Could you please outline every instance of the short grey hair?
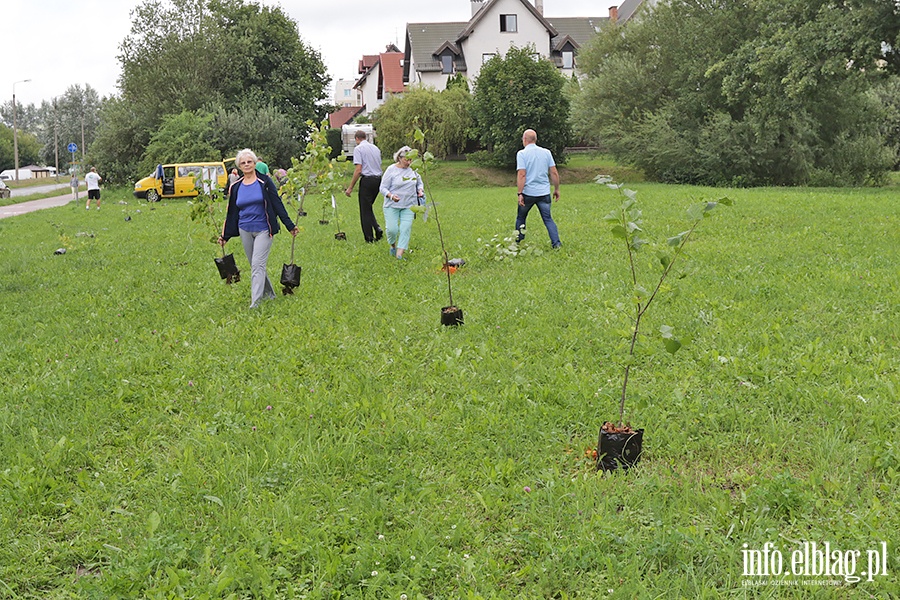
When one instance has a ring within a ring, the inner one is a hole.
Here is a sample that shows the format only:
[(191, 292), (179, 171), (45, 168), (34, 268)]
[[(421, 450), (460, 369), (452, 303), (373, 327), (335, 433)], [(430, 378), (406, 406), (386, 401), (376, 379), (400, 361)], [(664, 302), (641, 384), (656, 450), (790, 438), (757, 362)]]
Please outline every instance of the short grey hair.
[(406, 157), (407, 153), (413, 149), (408, 146), (403, 146), (394, 153), (393, 157), (395, 162), (399, 161), (400, 158)]
[(238, 152), (235, 158), (235, 165), (239, 167), (241, 158), (246, 155), (250, 156), (254, 162), (254, 163), (258, 162), (258, 158), (256, 154), (252, 150), (248, 148), (244, 148)]

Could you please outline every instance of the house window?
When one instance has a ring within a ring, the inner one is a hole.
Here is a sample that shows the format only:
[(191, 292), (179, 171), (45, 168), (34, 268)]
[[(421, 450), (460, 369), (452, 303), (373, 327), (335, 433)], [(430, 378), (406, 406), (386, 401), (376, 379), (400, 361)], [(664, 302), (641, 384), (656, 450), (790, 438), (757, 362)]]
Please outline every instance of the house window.
[(345, 98), (346, 97), (349, 97), (351, 94), (351, 90), (349, 89), (345, 89), (343, 90)]
[(493, 53), (484, 53), (482, 56), (482, 64), (486, 63), (493, 58), (497, 54)]
[(517, 16), (514, 14), (500, 14), (500, 32), (517, 32)]
[(564, 69), (574, 69), (574, 52), (570, 51), (562, 51), (562, 64)]
[(441, 55), (442, 73), (445, 74), (453, 74), (453, 59), (452, 55)]

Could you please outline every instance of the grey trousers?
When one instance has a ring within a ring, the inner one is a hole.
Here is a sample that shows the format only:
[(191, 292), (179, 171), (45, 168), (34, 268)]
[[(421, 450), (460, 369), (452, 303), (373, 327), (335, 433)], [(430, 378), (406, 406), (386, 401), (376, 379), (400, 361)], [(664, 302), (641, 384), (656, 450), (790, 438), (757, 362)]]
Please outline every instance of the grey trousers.
[(273, 238), (268, 231), (250, 232), (240, 229), (239, 232), (246, 256), (251, 266), (251, 308), (257, 307), (261, 300), (275, 298), (275, 291), (267, 275), (267, 261), (272, 245)]

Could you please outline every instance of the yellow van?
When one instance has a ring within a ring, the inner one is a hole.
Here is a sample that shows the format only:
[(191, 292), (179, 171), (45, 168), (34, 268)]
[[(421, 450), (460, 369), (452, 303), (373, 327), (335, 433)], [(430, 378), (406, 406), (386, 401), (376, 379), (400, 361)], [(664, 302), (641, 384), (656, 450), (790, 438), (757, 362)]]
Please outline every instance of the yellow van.
[(223, 161), (217, 162), (198, 162), (158, 165), (154, 172), (136, 182), (134, 186), (134, 196), (140, 199), (145, 199), (150, 202), (155, 202), (162, 198), (187, 197), (197, 196), (208, 182), (214, 182), (218, 190), (224, 190), (227, 184), (227, 175)]

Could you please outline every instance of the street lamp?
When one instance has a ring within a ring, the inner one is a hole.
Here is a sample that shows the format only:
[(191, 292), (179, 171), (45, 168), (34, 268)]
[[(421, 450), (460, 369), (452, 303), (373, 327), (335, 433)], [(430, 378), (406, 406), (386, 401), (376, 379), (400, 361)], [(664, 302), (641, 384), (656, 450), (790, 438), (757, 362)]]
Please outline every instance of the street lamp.
[(17, 117), (16, 119), (17, 112), (15, 90), (16, 84), (29, 82), (32, 80), (29, 79), (13, 82), (13, 106), (14, 152), (15, 174), (15, 181), (19, 182), (19, 165), (17, 139)]

